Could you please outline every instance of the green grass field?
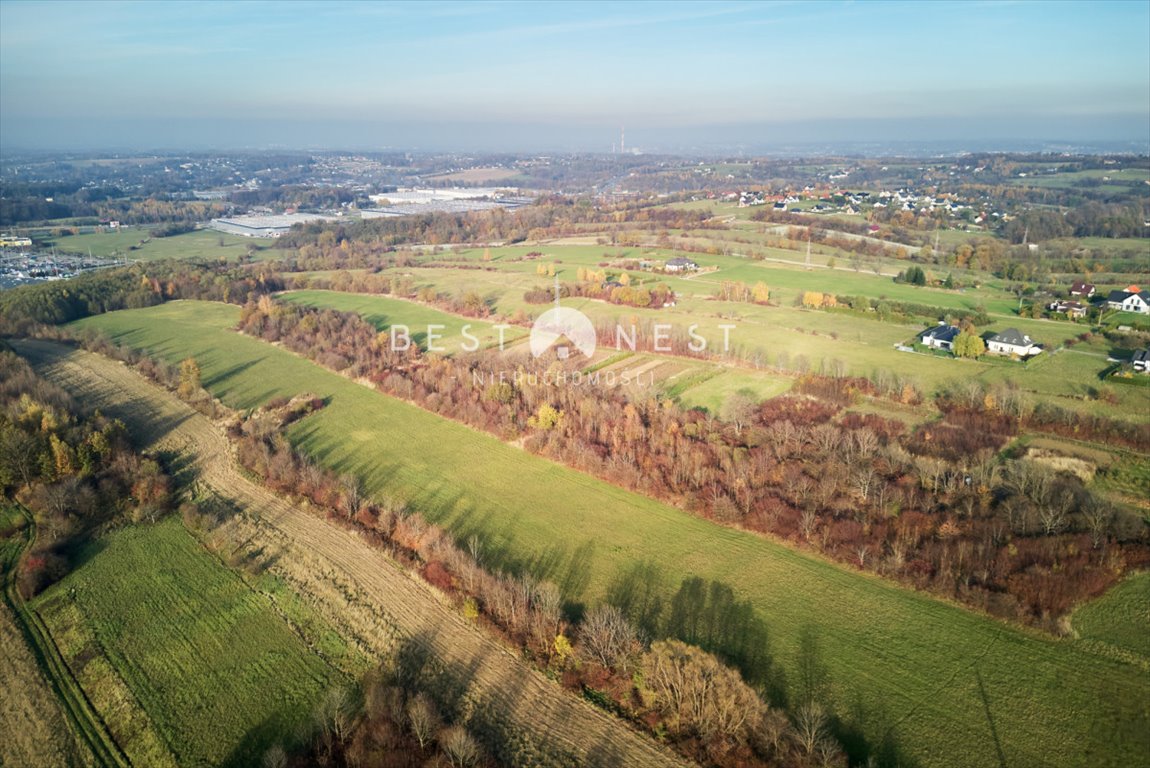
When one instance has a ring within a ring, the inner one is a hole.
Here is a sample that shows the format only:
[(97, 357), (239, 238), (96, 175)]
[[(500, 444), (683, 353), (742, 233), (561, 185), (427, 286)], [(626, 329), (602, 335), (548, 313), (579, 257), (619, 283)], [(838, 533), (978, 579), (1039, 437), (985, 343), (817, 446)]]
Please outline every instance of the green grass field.
[(1083, 639), (1096, 640), (1126, 653), (1136, 655), (1144, 666), (1150, 667), (1150, 573), (1141, 573), (1128, 578), (1101, 598), (1077, 610), (1073, 616), (1073, 627)]
[(795, 381), (791, 378), (735, 369), (725, 369), (716, 375), (694, 386), (685, 389), (677, 400), (685, 408), (702, 407), (712, 414), (721, 415), (723, 405), (732, 394), (741, 393), (759, 401), (775, 397), (789, 390)]
[(312, 652), (278, 615), (272, 603), (209, 555), (175, 518), (154, 525), (120, 529), (88, 545), (77, 569), (34, 601), (35, 606), (83, 684), (110, 724), (132, 761), (139, 765), (164, 765), (173, 757), (181, 766), (256, 765), (267, 747), (294, 734), (330, 686), (343, 684), (343, 676)]
[[(461, 350), (464, 344), (473, 347), (477, 344), (482, 348), (499, 345), (500, 334), (490, 322), (450, 314), (410, 301), (379, 296), (316, 290), (304, 290), (281, 294), (282, 300), (307, 306), (328, 308), (360, 314), (364, 319), (382, 331), (396, 324), (406, 325), (411, 339), (423, 349), (427, 350), (429, 326), (444, 326), (431, 331), (442, 336), (434, 343), (449, 354)], [(526, 330), (516, 326), (508, 326), (503, 333), (504, 342), (509, 343), (526, 335)], [(473, 338), (469, 339), (462, 335), (465, 325)]]
[(202, 365), (205, 385), (233, 407), (250, 407), (271, 397), (307, 391), (330, 398), (330, 406), (294, 425), (290, 436), (301, 449), (338, 471), (359, 473), (371, 491), (402, 498), (460, 538), (480, 535), (488, 561), (554, 580), (572, 602), (595, 603), (616, 588), (649, 584), (664, 599), (674, 593), (684, 578), (695, 576), (731, 587), (740, 599), (750, 600), (770, 631), (770, 654), (795, 690), (801, 633), (816, 633), (835, 709), (875, 744), (888, 734), (911, 756), (906, 763), (928, 766), (1016, 765), (1127, 766), (1143, 763), (1150, 752), (1150, 673), (1143, 667), (1094, 652), (1082, 642), (1060, 641), (1006, 625), (740, 531), (722, 527), (542, 459), (481, 433), (362, 387), (290, 353), (227, 330), (239, 315), (236, 307), (182, 302), (90, 318), (76, 325), (103, 329), (120, 341), (151, 350), (173, 362), (193, 354)]
[(149, 228), (122, 228), (115, 231), (59, 237), (49, 242), (60, 252), (87, 254), (100, 258), (117, 258), (133, 260), (188, 259), (237, 259), (248, 252), (249, 246), (263, 249), (255, 252), (255, 258), (282, 258), (285, 254), (270, 248), (271, 242), (207, 230), (199, 230), (185, 234), (161, 238), (150, 237)]

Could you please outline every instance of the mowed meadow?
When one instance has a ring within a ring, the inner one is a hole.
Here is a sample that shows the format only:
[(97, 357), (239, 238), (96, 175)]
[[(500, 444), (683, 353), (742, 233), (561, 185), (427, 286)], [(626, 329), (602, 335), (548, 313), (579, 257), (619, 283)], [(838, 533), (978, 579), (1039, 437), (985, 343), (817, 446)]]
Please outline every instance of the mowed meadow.
[(309, 728), (312, 713), (330, 688), (348, 684), (347, 678), (311, 649), (266, 595), (259, 593), (208, 553), (173, 517), (157, 524), (123, 528), (86, 545), (79, 567), (32, 602), (62, 654), (117, 743), (133, 764), (144, 766), (248, 766), (257, 764), (269, 747)]
[[(936, 766), (1026, 765), (1130, 766), (1144, 763), (1150, 751), (1150, 660), (1137, 651), (1123, 656), (1099, 651), (1099, 645), (1056, 639), (989, 619), (754, 535), (715, 524), (561, 466), (343, 378), (289, 352), (231, 331), (240, 310), (221, 304), (174, 302), (158, 307), (112, 313), (79, 321), (73, 327), (102, 330), (116, 341), (157, 354), (172, 363), (193, 355), (202, 367), (204, 385), (231, 407), (250, 408), (272, 397), (307, 392), (330, 399), (328, 407), (292, 426), (291, 438), (302, 450), (338, 471), (358, 473), (373, 492), (403, 499), (461, 539), (478, 534), (488, 563), (554, 580), (574, 608), (626, 592), (644, 591), (665, 603), (687, 578), (697, 577), (750, 603), (768, 628), (772, 672), (785, 674), (785, 689), (794, 694), (811, 665), (824, 670), (828, 696), (839, 716), (874, 746), (892, 739), (913, 764)], [(1128, 630), (1120, 617), (1108, 622), (1107, 636), (1122, 637)]]

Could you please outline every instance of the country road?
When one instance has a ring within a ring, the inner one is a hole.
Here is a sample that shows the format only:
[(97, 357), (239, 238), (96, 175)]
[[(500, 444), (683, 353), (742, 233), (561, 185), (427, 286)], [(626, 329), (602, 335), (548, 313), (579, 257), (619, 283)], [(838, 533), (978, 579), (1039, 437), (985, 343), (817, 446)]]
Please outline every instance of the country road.
[(466, 620), (431, 587), (357, 535), (307, 513), (239, 473), (231, 447), (220, 427), (122, 364), (101, 356), (44, 341), (19, 341), (12, 346), (34, 366), (38, 373), (72, 393), (81, 402), (125, 421), (134, 437), (150, 450), (174, 451), (185, 456), (199, 476), (197, 480), (274, 530), (278, 547), (285, 541), (319, 561), (367, 599), (375, 611), (388, 617), (403, 638), (418, 639), (441, 663), (468, 672), (468, 698), (504, 712), (517, 731), (530, 733), (535, 743), (580, 765), (641, 766), (687, 765), (681, 758), (557, 685), (474, 624)]

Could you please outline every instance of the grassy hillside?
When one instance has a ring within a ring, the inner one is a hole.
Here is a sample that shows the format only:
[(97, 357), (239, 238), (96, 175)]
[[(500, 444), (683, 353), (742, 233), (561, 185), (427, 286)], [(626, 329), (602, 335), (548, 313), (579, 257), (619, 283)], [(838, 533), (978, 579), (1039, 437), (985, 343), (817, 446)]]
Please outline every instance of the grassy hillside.
[(746, 533), (716, 526), (673, 508), (595, 480), (348, 381), (290, 353), (228, 330), (239, 314), (235, 307), (173, 302), (160, 307), (109, 314), (76, 324), (103, 329), (120, 341), (151, 350), (173, 362), (193, 354), (203, 368), (205, 385), (232, 406), (248, 407), (274, 396), (307, 391), (330, 398), (330, 406), (294, 426), (293, 441), (331, 467), (360, 474), (372, 490), (402, 497), (461, 537), (479, 534), (489, 562), (533, 572), (560, 585), (571, 602), (595, 602), (610, 594), (644, 592), (668, 601), (688, 576), (731, 587), (738, 598), (750, 600), (770, 630), (770, 648), (763, 650), (797, 690), (803, 633), (817, 638), (817, 665), (825, 668), (837, 712), (875, 744), (892, 737), (920, 764), (944, 766), (999, 765), (1135, 765), (1150, 752), (1150, 672), (1068, 641), (1057, 641), (986, 619)]
[(219, 765), (252, 766), (269, 746), (305, 723), (328, 687), (341, 683), (341, 676), (307, 646), (278, 615), (270, 600), (249, 588), (200, 546), (175, 518), (153, 526), (123, 528), (87, 546), (80, 567), (33, 602), (68, 662), (125, 752), (137, 765)]
[[(357, 313), (382, 332), (396, 324), (406, 325), (412, 341), (427, 350), (429, 326), (444, 326), (430, 331), (442, 336), (435, 344), (449, 353), (457, 352), (465, 344), (472, 346), (478, 343), (483, 348), (498, 344), (500, 335), (490, 322), (449, 314), (418, 303), (388, 297), (320, 290), (302, 290), (282, 294), (280, 298), (291, 303)], [(502, 335), (507, 344), (526, 335), (526, 330), (516, 326), (507, 326)], [(465, 326), (471, 326), (467, 329), (473, 338), (469, 339), (462, 335)]]

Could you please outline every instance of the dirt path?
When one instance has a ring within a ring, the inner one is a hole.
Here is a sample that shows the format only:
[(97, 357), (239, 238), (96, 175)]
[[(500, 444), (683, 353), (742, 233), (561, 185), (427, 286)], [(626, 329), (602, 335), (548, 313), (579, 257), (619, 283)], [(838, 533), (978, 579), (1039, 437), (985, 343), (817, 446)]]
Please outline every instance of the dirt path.
[(404, 637), (421, 639), (442, 663), (468, 671), (470, 699), (488, 702), (508, 712), (515, 727), (531, 733), (540, 744), (574, 757), (580, 764), (631, 766), (684, 765), (683, 761), (621, 723), (559, 687), (444, 603), (442, 596), (357, 535), (334, 526), (299, 509), (242, 475), (234, 462), (230, 444), (216, 425), (121, 363), (93, 354), (46, 342), (24, 341), (12, 345), (44, 376), (73, 393), (81, 402), (124, 420), (132, 432), (153, 449), (176, 451), (188, 457), (202, 482), (335, 571), (373, 603), (376, 610), (388, 616)]

